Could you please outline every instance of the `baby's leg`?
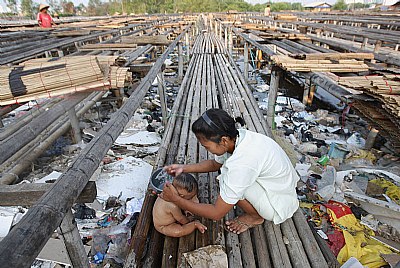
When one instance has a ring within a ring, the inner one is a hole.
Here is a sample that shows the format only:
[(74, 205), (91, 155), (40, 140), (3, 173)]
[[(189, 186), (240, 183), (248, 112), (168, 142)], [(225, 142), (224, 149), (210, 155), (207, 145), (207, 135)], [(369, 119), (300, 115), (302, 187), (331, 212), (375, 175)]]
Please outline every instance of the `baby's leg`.
[(182, 237), (187, 235), (191, 233), (197, 229), (202, 233), (204, 233), (207, 228), (207, 227), (202, 224), (198, 221), (194, 221), (183, 225), (176, 223), (171, 224), (166, 226), (163, 226), (160, 231), (162, 233), (167, 236), (174, 237)]

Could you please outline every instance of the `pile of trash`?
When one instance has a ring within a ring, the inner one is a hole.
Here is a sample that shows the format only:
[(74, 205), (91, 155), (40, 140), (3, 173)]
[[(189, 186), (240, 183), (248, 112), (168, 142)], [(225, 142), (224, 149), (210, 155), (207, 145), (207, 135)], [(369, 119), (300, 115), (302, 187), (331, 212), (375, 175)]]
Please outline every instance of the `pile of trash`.
[[(368, 124), (355, 114), (351, 114), (348, 109), (336, 113), (321, 109), (312, 111), (296, 99), (279, 96), (275, 108), (276, 136), (284, 140), (286, 144), (292, 144), (293, 149), (288, 153), (291, 160), (296, 162), (296, 169), (301, 178), (297, 189), (302, 208), (308, 219), (314, 224), (316, 232), (327, 242), (341, 265), (347, 261), (358, 262), (367, 267), (380, 267), (388, 264), (395, 265), (400, 259), (400, 176), (400, 161), (388, 142), (378, 135), (368, 139)], [(266, 98), (259, 102), (260, 108), (266, 110), (268, 106)]]

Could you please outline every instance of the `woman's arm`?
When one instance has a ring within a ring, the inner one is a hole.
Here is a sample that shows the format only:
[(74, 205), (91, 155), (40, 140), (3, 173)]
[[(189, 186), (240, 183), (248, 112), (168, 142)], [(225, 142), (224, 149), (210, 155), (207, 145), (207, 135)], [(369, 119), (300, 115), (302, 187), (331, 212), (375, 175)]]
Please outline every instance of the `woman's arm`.
[(222, 164), (219, 163), (214, 160), (206, 160), (199, 163), (193, 164), (183, 165), (175, 164), (167, 166), (164, 168), (167, 172), (168, 173), (174, 176), (177, 176), (183, 172), (188, 173), (197, 173), (212, 172), (217, 171), (221, 168)]
[(160, 197), (167, 201), (172, 202), (182, 209), (184, 210), (188, 210), (196, 215), (210, 219), (215, 220), (219, 220), (225, 216), (234, 205), (225, 203), (219, 195), (215, 203), (215, 204), (194, 203), (193, 201), (184, 199), (179, 196), (174, 186), (167, 182), (164, 188), (162, 194), (161, 192)]

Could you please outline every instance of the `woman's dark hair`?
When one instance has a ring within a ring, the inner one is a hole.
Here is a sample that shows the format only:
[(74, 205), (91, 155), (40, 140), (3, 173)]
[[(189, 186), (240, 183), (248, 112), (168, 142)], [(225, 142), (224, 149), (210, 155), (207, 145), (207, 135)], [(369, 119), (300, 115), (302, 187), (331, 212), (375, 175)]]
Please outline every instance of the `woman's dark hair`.
[(192, 131), (197, 135), (203, 136), (207, 139), (212, 141), (218, 143), (220, 142), (222, 137), (225, 136), (232, 138), (232, 139), (237, 137), (239, 133), (236, 127), (235, 123), (238, 123), (244, 126), (244, 121), (240, 116), (234, 119), (225, 111), (221, 109), (209, 109), (199, 118), (192, 124)]
[(197, 181), (194, 176), (188, 173), (181, 173), (181, 174), (177, 176), (174, 178), (174, 182), (175, 186), (180, 187), (186, 190), (190, 193), (194, 192), (197, 193), (198, 189), (198, 185)]

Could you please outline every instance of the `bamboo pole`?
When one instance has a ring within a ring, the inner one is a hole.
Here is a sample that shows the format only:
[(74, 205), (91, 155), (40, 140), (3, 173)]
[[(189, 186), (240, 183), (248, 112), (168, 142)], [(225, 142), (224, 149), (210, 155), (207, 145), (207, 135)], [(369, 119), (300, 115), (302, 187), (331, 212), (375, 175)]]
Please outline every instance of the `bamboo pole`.
[[(54, 230), (61, 222), (67, 208), (69, 209), (91, 176), (97, 168), (100, 162), (114, 141), (121, 132), (140, 103), (165, 60), (182, 37), (183, 33), (174, 40), (174, 41), (157, 61), (136, 90), (135, 98), (130, 97), (116, 113), (114, 117), (102, 128), (97, 137), (92, 140), (85, 148), (71, 166), (56, 182), (50, 193), (41, 198), (37, 204), (31, 208), (28, 212), (22, 219), (0, 243), (0, 265), (10, 267), (24, 267), (30, 265), (42, 248)], [(28, 240), (36, 243), (23, 243)], [(20, 258), (21, 254), (25, 258)]]
[(270, 125), (272, 129), (275, 129), (274, 125), (275, 105), (276, 100), (279, 86), (280, 74), (281, 74), (277, 69), (273, 69), (271, 73), (271, 78), (269, 91), (268, 96), (268, 100), (267, 121), (269, 125)]
[(248, 53), (249, 53), (248, 50), (248, 44), (249, 43), (245, 42), (244, 47), (244, 77), (246, 81), (248, 80), (249, 70)]
[[(19, 157), (17, 157), (11, 161), (8, 165), (8, 169), (4, 171), (0, 180), (0, 184), (12, 184), (18, 182), (20, 174), (32, 165), (32, 163), (52, 145), (56, 139), (67, 132), (70, 127), (69, 121), (61, 119), (61, 125), (58, 120), (52, 128), (44, 135), (38, 135), (36, 139), (33, 140), (18, 152)], [(87, 100), (84, 106), (78, 110), (78, 116), (81, 116), (103, 96), (103, 93), (98, 93), (91, 99)], [(2, 164), (2, 170), (4, 167)]]
[(89, 94), (85, 93), (77, 93), (70, 98), (56, 105), (52, 108), (44, 113), (40, 115), (36, 118), (32, 119), (31, 123), (25, 126), (20, 129), (13, 135), (0, 144), (0, 151), (2, 151), (2, 154), (0, 154), (0, 163), (2, 163), (10, 157), (47, 127), (56, 120), (63, 114), (69, 110), (85, 98)]
[(66, 214), (60, 225), (59, 230), (60, 234), (64, 241), (67, 251), (68, 255), (73, 267), (80, 267), (85, 268), (83, 267), (89, 268), (90, 266), (89, 260), (80, 236), (79, 230), (78, 230), (76, 222), (71, 210), (69, 210)]

